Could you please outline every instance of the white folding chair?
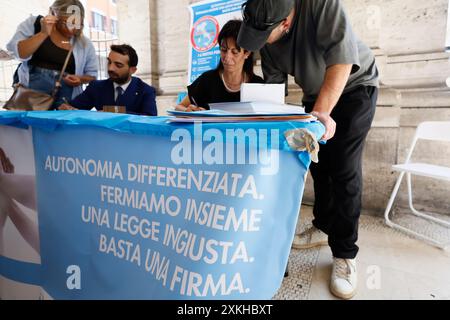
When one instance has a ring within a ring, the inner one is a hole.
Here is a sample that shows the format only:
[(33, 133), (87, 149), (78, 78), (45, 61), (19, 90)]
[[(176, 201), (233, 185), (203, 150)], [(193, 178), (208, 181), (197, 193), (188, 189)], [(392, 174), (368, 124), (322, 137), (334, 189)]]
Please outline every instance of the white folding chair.
[(405, 174), (407, 175), (407, 181), (409, 204), (413, 214), (422, 218), (429, 220), (450, 228), (450, 223), (441, 219), (431, 216), (429, 212), (420, 212), (414, 208), (412, 196), (412, 187), (411, 176), (414, 175), (442, 180), (450, 181), (450, 167), (433, 165), (424, 163), (413, 163), (410, 161), (415, 147), (419, 139), (429, 140), (450, 142), (450, 122), (423, 122), (418, 127), (406, 160), (404, 164), (394, 165), (392, 169), (401, 173), (395, 186), (385, 212), (385, 222), (391, 227), (395, 228), (424, 240), (442, 249), (448, 249), (449, 243), (443, 243), (405, 227), (391, 221), (389, 215)]

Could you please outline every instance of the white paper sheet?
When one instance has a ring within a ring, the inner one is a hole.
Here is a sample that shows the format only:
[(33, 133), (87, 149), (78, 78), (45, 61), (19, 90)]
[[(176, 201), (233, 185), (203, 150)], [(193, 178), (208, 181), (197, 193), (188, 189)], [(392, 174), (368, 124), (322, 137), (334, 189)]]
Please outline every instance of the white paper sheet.
[(285, 104), (285, 84), (270, 84), (248, 83), (244, 83), (241, 87), (241, 102), (265, 102), (281, 104)]
[(306, 113), (303, 107), (291, 105), (266, 102), (233, 102), (231, 103), (218, 103), (210, 104), (211, 110), (220, 110), (236, 114), (253, 114), (258, 115), (262, 114), (269, 115), (300, 114)]

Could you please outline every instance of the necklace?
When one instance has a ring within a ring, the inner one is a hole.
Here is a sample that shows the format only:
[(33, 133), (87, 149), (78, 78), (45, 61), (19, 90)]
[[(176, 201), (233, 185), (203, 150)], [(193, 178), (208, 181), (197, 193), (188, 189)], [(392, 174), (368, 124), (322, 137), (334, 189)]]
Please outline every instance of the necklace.
[[(240, 91), (240, 86), (239, 89), (235, 90), (232, 89), (228, 87), (224, 78), (223, 71), (221, 74), (221, 78), (224, 85), (227, 91), (232, 92), (230, 93), (235, 93)], [(246, 82), (246, 75), (247, 74), (243, 73), (243, 77), (242, 77), (240, 85), (241, 85)]]

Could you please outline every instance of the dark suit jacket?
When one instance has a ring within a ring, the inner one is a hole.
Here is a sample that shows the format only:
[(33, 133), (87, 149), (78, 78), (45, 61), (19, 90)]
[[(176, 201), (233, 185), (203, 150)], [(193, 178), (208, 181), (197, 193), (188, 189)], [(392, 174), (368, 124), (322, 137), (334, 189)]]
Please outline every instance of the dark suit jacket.
[(109, 80), (95, 81), (91, 82), (84, 92), (71, 101), (72, 106), (78, 109), (90, 110), (94, 107), (98, 110), (103, 110), (103, 106), (126, 106), (126, 113), (133, 114), (146, 115), (153, 116), (157, 116), (156, 97), (156, 93), (154, 88), (148, 85), (138, 78), (132, 76), (132, 81), (125, 92), (119, 99), (117, 104), (114, 99), (114, 88), (113, 81)]

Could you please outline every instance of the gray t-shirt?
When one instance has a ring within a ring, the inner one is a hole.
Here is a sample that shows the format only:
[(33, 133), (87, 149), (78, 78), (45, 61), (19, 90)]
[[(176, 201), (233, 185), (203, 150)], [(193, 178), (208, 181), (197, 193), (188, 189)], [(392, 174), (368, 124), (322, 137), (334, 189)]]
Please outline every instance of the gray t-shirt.
[(340, 0), (296, 0), (296, 16), (293, 22), (290, 32), (274, 44), (266, 45), (261, 51), (263, 73), (266, 83), (286, 83), (288, 74), (295, 77), (295, 81), (304, 91), (304, 102), (310, 102), (315, 101), (323, 84), (327, 67), (337, 64), (353, 64), (352, 73), (343, 93), (348, 92), (361, 85), (378, 87), (378, 72), (373, 53), (364, 43), (357, 38), (353, 31), (342, 4)]

